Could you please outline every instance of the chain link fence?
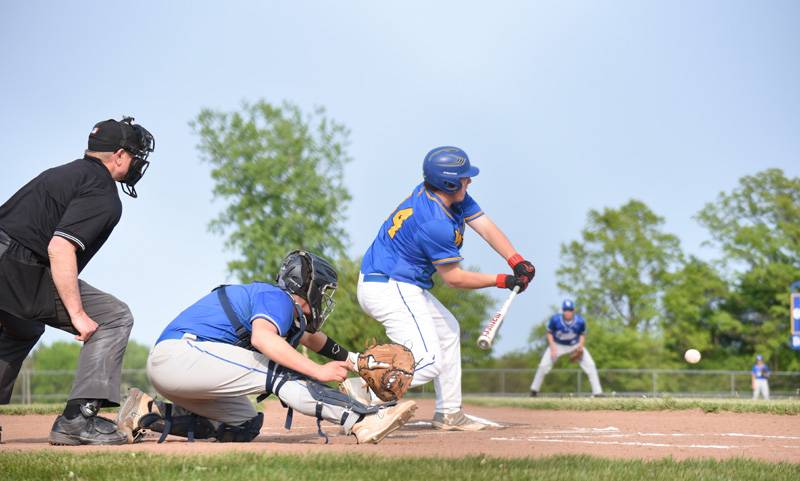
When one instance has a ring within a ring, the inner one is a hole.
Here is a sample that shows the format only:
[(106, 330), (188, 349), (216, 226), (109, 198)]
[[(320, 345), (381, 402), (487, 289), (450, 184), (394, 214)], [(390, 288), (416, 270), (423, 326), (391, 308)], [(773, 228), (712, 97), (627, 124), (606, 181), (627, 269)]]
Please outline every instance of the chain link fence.
[[(752, 396), (750, 371), (708, 370), (633, 369), (599, 369), (598, 373), (606, 395), (626, 396), (673, 397), (746, 398)], [(462, 390), (465, 395), (496, 396), (528, 396), (535, 369), (462, 369)], [(74, 378), (74, 370), (57, 370), (39, 371), (22, 369), (10, 402), (23, 404), (64, 402), (68, 397)], [(553, 369), (546, 377), (539, 396), (589, 396), (590, 392), (588, 379), (580, 369)], [(771, 396), (775, 398), (800, 398), (800, 372), (773, 372), (770, 379)], [(122, 375), (122, 392), (133, 386), (154, 394), (144, 369), (124, 369)], [(414, 395), (427, 396), (433, 393), (432, 382), (411, 390)]]

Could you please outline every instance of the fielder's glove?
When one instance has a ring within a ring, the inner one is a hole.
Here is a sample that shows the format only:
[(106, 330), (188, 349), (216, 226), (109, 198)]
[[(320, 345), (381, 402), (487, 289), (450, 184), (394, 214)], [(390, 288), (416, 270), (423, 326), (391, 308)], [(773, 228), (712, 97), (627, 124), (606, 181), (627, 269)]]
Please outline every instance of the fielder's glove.
[(394, 343), (372, 345), (358, 356), (357, 366), (359, 375), (367, 384), (372, 391), (384, 402), (395, 401), (401, 398), (409, 387), (414, 374), (415, 361), (412, 352), (405, 346)]
[(579, 347), (573, 351), (570, 355), (569, 358), (571, 362), (578, 362), (582, 359), (583, 353), (584, 351), (582, 347)]

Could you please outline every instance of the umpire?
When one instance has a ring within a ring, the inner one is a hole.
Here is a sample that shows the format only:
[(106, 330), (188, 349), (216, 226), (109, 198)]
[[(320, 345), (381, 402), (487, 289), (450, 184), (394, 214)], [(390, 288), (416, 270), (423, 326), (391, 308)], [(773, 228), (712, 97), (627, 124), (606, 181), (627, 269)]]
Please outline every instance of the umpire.
[(123, 192), (137, 198), (135, 186), (149, 165), (147, 158), (154, 149), (154, 138), (146, 129), (126, 117), (119, 121), (111, 119), (97, 123), (89, 135), (88, 147), (83, 158), (46, 170), (24, 186), (0, 207), (0, 404), (8, 404), (23, 361), (43, 333), (46, 325), (74, 334), (76, 339), (83, 342), (73, 387), (62, 415), (58, 416), (49, 435), (50, 444), (63, 445), (96, 444), (124, 444), (127, 437), (118, 431), (114, 423), (97, 415), (99, 408), (119, 405), (122, 361), (134, 320), (126, 304), (78, 279), (78, 275), (106, 241), (121, 217), (122, 205), (114, 181), (121, 182)]

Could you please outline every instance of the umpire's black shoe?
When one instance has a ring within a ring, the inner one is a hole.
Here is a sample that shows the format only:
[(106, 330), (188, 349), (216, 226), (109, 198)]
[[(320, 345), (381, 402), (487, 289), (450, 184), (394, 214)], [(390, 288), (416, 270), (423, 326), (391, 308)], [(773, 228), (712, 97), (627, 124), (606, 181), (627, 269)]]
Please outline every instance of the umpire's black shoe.
[(87, 417), (80, 415), (72, 419), (68, 419), (60, 414), (56, 419), (49, 435), (49, 442), (53, 445), (117, 445), (126, 444), (128, 440), (126, 434), (120, 432), (115, 423), (105, 418), (94, 415)]
[(531, 390), (530, 393), (530, 397), (537, 397), (538, 395), (538, 391), (534, 390)]

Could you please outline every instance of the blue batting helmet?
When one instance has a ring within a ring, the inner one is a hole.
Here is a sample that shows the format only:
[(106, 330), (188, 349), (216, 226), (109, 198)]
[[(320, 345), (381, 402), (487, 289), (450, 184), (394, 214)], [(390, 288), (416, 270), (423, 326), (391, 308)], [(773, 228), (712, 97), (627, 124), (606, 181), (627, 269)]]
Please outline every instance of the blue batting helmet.
[(575, 309), (574, 302), (570, 299), (565, 299), (562, 303), (562, 311), (574, 311)]
[(425, 157), (423, 165), (423, 172), (424, 180), (435, 188), (448, 193), (453, 193), (459, 190), (461, 186), (460, 179), (477, 176), (480, 170), (476, 167), (471, 165), (467, 154), (462, 150), (456, 147), (448, 146), (442, 146), (431, 150)]

